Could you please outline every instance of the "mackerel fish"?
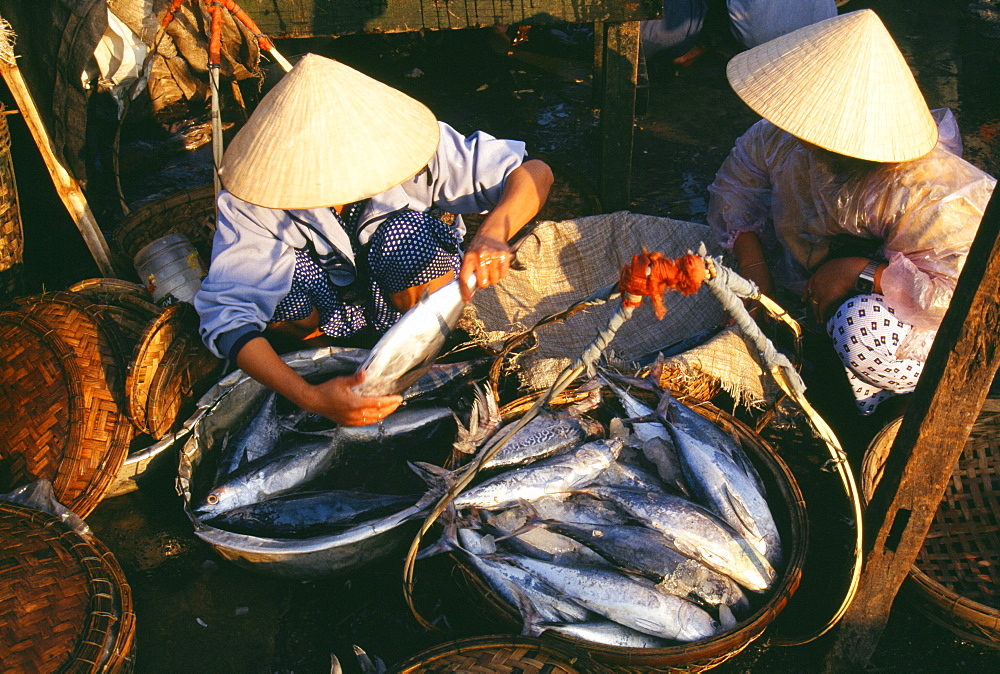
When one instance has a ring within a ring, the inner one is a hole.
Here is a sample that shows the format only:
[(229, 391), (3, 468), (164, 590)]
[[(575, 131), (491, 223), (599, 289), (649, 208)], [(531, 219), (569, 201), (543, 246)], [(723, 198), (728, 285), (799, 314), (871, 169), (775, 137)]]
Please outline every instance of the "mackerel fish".
[(611, 646), (630, 648), (665, 648), (671, 646), (673, 642), (646, 634), (609, 620), (592, 620), (583, 622), (563, 624), (553, 623), (542, 623), (536, 626), (540, 632), (548, 631), (593, 643)]
[(213, 484), (218, 484), (224, 478), (242, 465), (271, 451), (277, 443), (282, 430), (278, 422), (277, 407), (277, 394), (271, 390), (266, 395), (249, 422), (233, 439), (225, 438), (220, 453)]
[(580, 490), (585, 493), (611, 500), (644, 524), (662, 533), (669, 540), (669, 545), (679, 552), (703, 563), (711, 568), (732, 578), (749, 590), (760, 592), (767, 590), (775, 580), (776, 575), (773, 568), (750, 543), (712, 512), (682, 497), (661, 492), (653, 492), (601, 486), (592, 486)]
[[(561, 412), (543, 411), (530, 421), (508, 441), (481, 467), (485, 470), (522, 465), (567, 452), (573, 447), (589, 439), (601, 436), (605, 429), (600, 422), (586, 417), (576, 416)], [(501, 427), (493, 436), (503, 435), (505, 427)], [(482, 451), (489, 451), (492, 444), (488, 442)]]
[(720, 626), (707, 612), (683, 598), (658, 591), (652, 583), (644, 579), (629, 577), (619, 573), (597, 569), (567, 567), (525, 557), (513, 556), (510, 561), (515, 565), (536, 575), (544, 582), (586, 608), (626, 627), (661, 638), (685, 642), (690, 642), (708, 638), (718, 633)]
[(337, 464), (342, 454), (349, 446), (373, 442), (412, 431), (426, 425), (451, 416), (449, 408), (403, 408), (374, 424), (359, 427), (339, 426), (330, 431), (308, 434), (298, 432), (287, 435), (289, 444), (245, 464), (226, 477), (221, 484), (214, 487), (195, 511), (199, 518), (209, 518), (230, 510), (288, 492), (323, 474)]
[(528, 525), (529, 521), (537, 518), (537, 512), (526, 502), (496, 514), (485, 521), (484, 526), (504, 547), (520, 554), (561, 564), (608, 566), (608, 561), (579, 541), (540, 526)]

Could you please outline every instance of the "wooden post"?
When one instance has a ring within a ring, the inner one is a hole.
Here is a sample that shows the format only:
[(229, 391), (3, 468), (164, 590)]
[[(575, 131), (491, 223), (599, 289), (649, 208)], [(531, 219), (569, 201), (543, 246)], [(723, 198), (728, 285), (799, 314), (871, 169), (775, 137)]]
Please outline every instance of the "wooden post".
[(632, 161), (635, 103), (639, 48), (639, 21), (629, 21), (617, 23), (604, 23), (602, 92), (600, 111), (601, 144), (600, 151), (600, 198), (605, 210), (611, 212), (628, 208), (630, 201), (630, 185)]
[(984, 402), (1000, 362), (998, 327), (1000, 323), (1000, 197), (997, 189), (992, 196), (961, 275), (949, 309), (942, 324), (885, 465), (885, 470), (866, 512), (867, 539), (864, 571), (855, 599), (833, 632), (834, 642), (826, 657), (826, 671), (863, 671), (888, 620), (894, 598), (919, 553), (950, 478)]
[(112, 278), (116, 275), (107, 243), (88, 204), (82, 189), (76, 179), (72, 177), (59, 160), (54, 151), (47, 131), (28, 88), (17, 66), (0, 61), (0, 71), (20, 111), (39, 150), (61, 200), (76, 224), (102, 275)]

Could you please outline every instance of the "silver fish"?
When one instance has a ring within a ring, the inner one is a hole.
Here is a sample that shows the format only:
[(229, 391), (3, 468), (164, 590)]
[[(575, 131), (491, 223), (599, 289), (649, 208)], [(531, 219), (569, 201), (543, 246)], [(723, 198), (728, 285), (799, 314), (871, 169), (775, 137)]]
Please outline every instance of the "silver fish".
[(378, 423), (360, 427), (339, 426), (329, 431), (308, 434), (296, 433), (289, 435), (294, 441), (240, 467), (209, 492), (204, 501), (195, 511), (200, 518), (208, 518), (230, 510), (285, 493), (321, 475), (334, 466), (346, 448), (352, 445), (375, 442), (411, 431), (444, 418), (450, 418), (452, 413), (448, 408), (401, 408)]
[(327, 490), (329, 491), (290, 493), (232, 509), (206, 522), (214, 527), (241, 534), (277, 538), (306, 538), (331, 532), (399, 511), (416, 503), (420, 497), (416, 495), (381, 495), (349, 490)]
[(766, 489), (757, 471), (735, 439), (716, 425), (671, 395), (669, 391), (665, 391), (657, 408), (657, 413), (667, 424), (679, 428), (691, 436), (702, 440), (729, 454), (734, 462), (741, 466), (743, 470), (754, 481), (762, 495), (766, 496)]
[(768, 504), (752, 477), (746, 473), (745, 469), (733, 460), (732, 454), (693, 437), (678, 427), (671, 426), (670, 430), (679, 453), (687, 480), (697, 500), (718, 515), (755, 546), (773, 567), (781, 566), (782, 554), (780, 535)]
[(579, 541), (539, 526), (526, 526), (530, 520), (537, 517), (537, 512), (526, 503), (508, 509), (487, 519), (484, 524), (488, 532), (492, 533), (500, 544), (516, 553), (562, 564), (577, 565), (608, 566), (608, 561)]
[(525, 557), (513, 556), (510, 561), (515, 565), (537, 575), (544, 582), (586, 608), (624, 626), (661, 638), (685, 642), (699, 641), (715, 635), (719, 630), (719, 625), (707, 612), (685, 599), (658, 591), (652, 583), (643, 579), (629, 577), (619, 573), (598, 569), (567, 567)]
[(544, 583), (535, 575), (509, 563), (489, 556), (496, 551), (490, 537), (483, 537), (472, 529), (458, 529), (458, 542), (472, 564), (480, 575), (495, 592), (512, 606), (518, 608), (525, 620), (526, 632), (531, 632), (531, 625), (540, 622), (568, 623), (586, 620), (591, 616), (590, 612), (575, 602), (563, 598), (552, 588)]
[(583, 445), (566, 454), (547, 458), (517, 470), (502, 473), (458, 495), (454, 501), (455, 508), (478, 508), (495, 509), (523, 500), (533, 500), (548, 494), (570, 492), (591, 482), (615, 460), (622, 446), (621, 440), (597, 440)]
[(549, 631), (592, 643), (618, 647), (635, 648), (665, 648), (671, 646), (673, 642), (646, 634), (629, 628), (609, 620), (596, 620), (565, 624), (543, 623), (536, 626), (540, 632)]
[(737, 583), (727, 576), (712, 570), (703, 564), (672, 549), (664, 535), (648, 527), (624, 525), (592, 525), (548, 520), (541, 522), (547, 529), (579, 541), (605, 557), (620, 569), (641, 575), (658, 583), (661, 590), (684, 597), (695, 597), (706, 605), (729, 605), (737, 615), (746, 615), (749, 609), (749, 602)]
[[(566, 452), (571, 448), (589, 439), (603, 435), (604, 427), (600, 422), (585, 417), (575, 416), (561, 412), (542, 411), (522, 428), (508, 441), (483, 466), (484, 470), (526, 464)], [(493, 436), (493, 440), (487, 443), (482, 451), (489, 451), (490, 447), (505, 433), (502, 426)]]
[(638, 467), (620, 461), (616, 461), (597, 477), (597, 482), (609, 486), (617, 486), (629, 488), (659, 490), (663, 488), (663, 482), (657, 477)]
[(771, 586), (776, 576), (774, 569), (757, 551), (755, 547), (709, 510), (682, 497), (660, 492), (652, 492), (600, 486), (592, 486), (581, 490), (585, 493), (612, 500), (640, 521), (663, 534), (675, 550), (699, 561), (719, 572), (729, 576), (746, 588), (758, 592), (763, 592)]
[(365, 381), (353, 388), (359, 395), (375, 397), (399, 393), (418, 380), (428, 371), (457, 323), (466, 304), (461, 297), (459, 281), (455, 279), (432, 293), (425, 293), (378, 341), (358, 369), (366, 372)]
[(224, 440), (216, 470), (214, 484), (220, 483), (222, 479), (244, 464), (265, 454), (274, 448), (282, 431), (277, 416), (277, 393), (269, 391), (246, 425), (234, 438)]

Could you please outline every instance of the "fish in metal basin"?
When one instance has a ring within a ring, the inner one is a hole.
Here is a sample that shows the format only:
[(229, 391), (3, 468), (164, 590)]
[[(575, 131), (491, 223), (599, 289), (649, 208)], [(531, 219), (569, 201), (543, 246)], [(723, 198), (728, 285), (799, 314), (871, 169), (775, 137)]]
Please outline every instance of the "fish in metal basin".
[(751, 591), (763, 592), (773, 584), (776, 574), (773, 568), (754, 546), (709, 510), (682, 497), (660, 492), (656, 492), (601, 486), (592, 486), (582, 489), (583, 493), (611, 500), (641, 522), (663, 534), (675, 550), (702, 563), (719, 572), (729, 576)]
[(715, 635), (721, 627), (710, 614), (693, 603), (677, 596), (661, 592), (649, 581), (606, 570), (563, 566), (525, 557), (511, 556), (511, 563), (538, 576), (543, 582), (561, 592), (568, 598), (590, 610), (624, 626), (664, 639), (686, 642), (698, 641)]
[(703, 564), (672, 549), (664, 535), (648, 527), (624, 525), (596, 525), (548, 520), (540, 522), (545, 528), (578, 541), (602, 555), (621, 569), (644, 576), (656, 582), (661, 590), (684, 597), (694, 597), (704, 604), (729, 606), (735, 615), (742, 617), (748, 613), (750, 607), (747, 598), (736, 582), (727, 576), (712, 570)]
[(482, 535), (470, 529), (464, 528), (457, 531), (458, 546), (482, 578), (495, 592), (512, 606), (518, 609), (524, 619), (526, 633), (532, 633), (531, 625), (541, 622), (567, 623), (585, 620), (591, 617), (591, 613), (580, 605), (563, 597), (555, 590), (543, 582), (535, 575), (507, 562), (492, 557), (496, 550), (491, 537)]
[(543, 623), (536, 625), (539, 632), (549, 631), (592, 643), (627, 648), (665, 648), (673, 645), (673, 642), (646, 634), (629, 628), (609, 620), (592, 620), (582, 622), (565, 624), (555, 623)]
[(240, 467), (209, 492), (204, 501), (194, 510), (199, 518), (209, 518), (232, 509), (261, 501), (294, 489), (323, 474), (336, 464), (347, 447), (374, 442), (409, 432), (452, 415), (449, 408), (402, 408), (375, 424), (359, 427), (339, 426), (329, 431), (308, 434), (302, 433), (291, 433), (286, 436), (288, 444)]
[(222, 479), (244, 464), (269, 452), (274, 448), (282, 431), (277, 414), (277, 394), (269, 390), (249, 421), (234, 438), (224, 439), (217, 466), (214, 484), (220, 483)]
[[(533, 500), (549, 494), (570, 492), (590, 483), (615, 460), (622, 447), (621, 441), (612, 439), (589, 442), (566, 454), (547, 458), (524, 467), (499, 474), (459, 494), (452, 502), (456, 509), (476, 508), (495, 509), (511, 505), (521, 500)], [(431, 484), (446, 482), (452, 476), (451, 472), (433, 465), (414, 462), (413, 466), (421, 476)]]
[(381, 495), (349, 490), (328, 490), (285, 494), (230, 510), (204, 522), (209, 525), (235, 533), (273, 538), (305, 538), (333, 532), (413, 506), (419, 499), (419, 495)]
[[(375, 397), (400, 393), (427, 373), (458, 321), (466, 304), (461, 297), (459, 282), (456, 278), (434, 292), (424, 294), (378, 341), (358, 369), (366, 372), (366, 380), (353, 388), (359, 395)], [(476, 283), (473, 276), (471, 283)]]
[(742, 465), (733, 460), (732, 454), (693, 437), (678, 427), (671, 426), (670, 430), (681, 458), (686, 478), (696, 500), (717, 514), (753, 545), (773, 567), (781, 567), (782, 553), (780, 535), (769, 506), (752, 477)]

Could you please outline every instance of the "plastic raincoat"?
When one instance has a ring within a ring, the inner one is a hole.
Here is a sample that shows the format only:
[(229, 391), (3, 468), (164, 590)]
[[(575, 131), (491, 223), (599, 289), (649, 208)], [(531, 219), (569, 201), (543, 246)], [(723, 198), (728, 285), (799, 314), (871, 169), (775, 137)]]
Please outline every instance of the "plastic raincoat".
[(710, 186), (708, 221), (722, 244), (730, 249), (739, 233), (756, 231), (762, 242), (777, 286), (801, 294), (810, 275), (830, 256), (830, 244), (841, 234), (874, 241), (880, 256), (889, 263), (881, 278), (882, 292), (899, 319), (915, 326), (897, 354), (901, 357), (924, 359), (948, 305), (996, 180), (961, 158), (961, 138), (950, 110), (934, 110), (939, 129), (939, 143), (927, 156), (907, 162), (881, 164), (854, 160), (803, 145), (798, 139), (763, 119), (741, 136)]

